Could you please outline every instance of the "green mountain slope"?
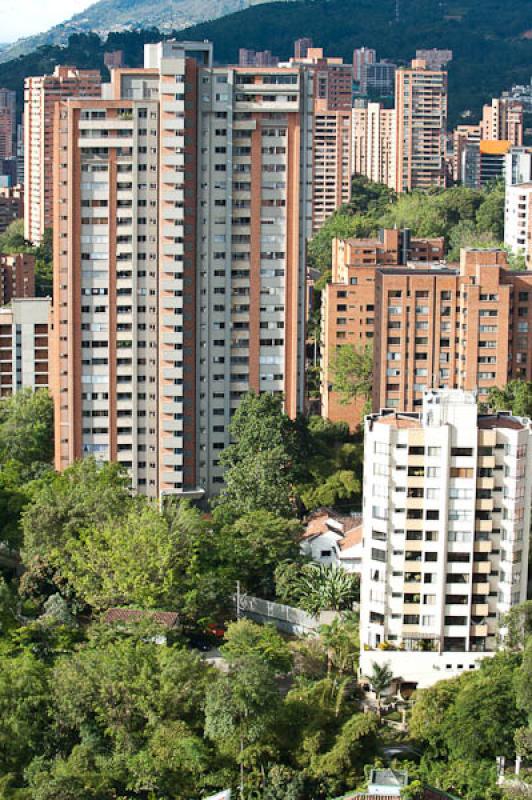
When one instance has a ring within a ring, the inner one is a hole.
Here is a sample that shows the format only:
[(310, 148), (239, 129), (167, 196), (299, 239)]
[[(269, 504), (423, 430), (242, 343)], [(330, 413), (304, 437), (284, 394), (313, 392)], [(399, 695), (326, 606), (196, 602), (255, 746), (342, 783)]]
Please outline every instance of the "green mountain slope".
[(93, 32), (105, 38), (111, 31), (136, 30), (148, 27), (157, 27), (162, 33), (178, 30), (205, 20), (209, 20), (247, 8), (258, 0), (151, 0), (100, 0), (70, 19), (40, 34), (22, 39), (10, 45), (6, 45), (0, 52), (0, 62), (13, 59), (46, 45), (66, 45), (71, 34)]
[[(532, 27), (532, 0), (400, 0), (400, 20), (395, 21), (396, 0), (300, 0), (295, 2), (270, 3), (252, 7), (234, 14), (177, 32), (175, 38), (208, 39), (214, 42), (215, 59), (219, 62), (235, 62), (241, 46), (271, 50), (284, 58), (292, 53), (294, 38), (309, 36), (328, 53), (350, 58), (354, 47), (364, 45), (377, 48), (380, 57), (406, 62), (419, 47), (446, 47), (455, 51), (449, 75), (450, 93), (450, 122), (454, 123), (468, 110), (477, 118), (483, 103), (515, 83), (528, 82), (532, 71), (532, 41), (526, 34)], [(104, 49), (124, 49), (129, 66), (141, 65), (143, 42), (160, 39), (160, 34), (153, 30), (111, 34), (105, 45), (94, 35), (72, 37), (68, 48), (45, 47), (16, 60), (0, 65), (0, 84), (20, 90), (24, 75), (41, 74), (57, 63), (75, 63), (82, 67), (102, 65)]]

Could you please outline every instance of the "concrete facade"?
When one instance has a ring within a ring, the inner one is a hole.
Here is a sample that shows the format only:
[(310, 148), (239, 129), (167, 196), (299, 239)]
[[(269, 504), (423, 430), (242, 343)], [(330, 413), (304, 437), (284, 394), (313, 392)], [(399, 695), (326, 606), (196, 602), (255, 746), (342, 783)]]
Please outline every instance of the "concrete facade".
[(48, 387), (48, 327), (50, 308), (50, 300), (45, 298), (32, 298), (30, 299), (13, 299), (10, 305), (0, 308), (0, 396), (8, 396), (26, 388), (34, 390)]
[(361, 650), (378, 652), (379, 644), (409, 651), (411, 667), (406, 677), (411, 678), (418, 655), (426, 662), (428, 653), (460, 653), (459, 664), (474, 653), (492, 652), (496, 649), (499, 624), (511, 607), (526, 600), (532, 481), (532, 426), (530, 421), (505, 414), (479, 415), (475, 394), (457, 390), (429, 390), (424, 394), (421, 412), (408, 414), (385, 411), (366, 417), (363, 512), (364, 548), (361, 605)]
[(131, 472), (133, 488), (150, 496), (214, 494), (222, 482), (219, 454), (229, 442), (229, 423), (242, 395), (250, 389), (284, 394), (286, 412), (294, 416), (304, 407), (305, 243), (311, 231), (313, 83), (304, 68), (212, 68), (212, 46), (207, 43), (167, 43), (147, 46), (144, 70), (115, 70), (101, 100), (74, 99), (59, 105), (56, 113), (55, 205), (55, 253), (52, 387), (56, 405), (56, 465), (60, 470), (86, 453), (123, 463)]

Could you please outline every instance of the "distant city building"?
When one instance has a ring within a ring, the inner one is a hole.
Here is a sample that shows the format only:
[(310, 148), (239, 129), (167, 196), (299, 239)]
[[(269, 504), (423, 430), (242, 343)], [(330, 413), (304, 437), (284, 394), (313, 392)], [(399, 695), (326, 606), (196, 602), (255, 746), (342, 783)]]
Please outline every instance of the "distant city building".
[(512, 147), (506, 156), (505, 163), (505, 181), (507, 186), (532, 182), (532, 148), (524, 147)]
[(124, 53), (121, 49), (116, 51), (113, 51), (104, 53), (104, 64), (108, 69), (115, 68), (120, 68), (125, 66), (124, 61)]
[(0, 159), (8, 159), (16, 155), (16, 137), (17, 127), (16, 104), (16, 93), (10, 89), (0, 88)]
[[(528, 331), (532, 329), (532, 274), (510, 270), (506, 251), (496, 249), (462, 250), (460, 267), (445, 267), (438, 263), (438, 246), (443, 257), (443, 242), (438, 240), (420, 241), (421, 252), (404, 267), (393, 262), (393, 252), (383, 252), (376, 262), (373, 243), (362, 240), (333, 240), (332, 280), (322, 296), (321, 395), (323, 415), (333, 421), (345, 421), (355, 430), (365, 401), (363, 397), (344, 405), (335, 389), (333, 364), (338, 348), (346, 344), (360, 348), (371, 343), (373, 351), (373, 384), (372, 407), (412, 411), (420, 407), (424, 389), (433, 387), (456, 388), (477, 392), (480, 400), (485, 401), (490, 388), (505, 385), (511, 379), (532, 380), (532, 358), (528, 345)], [(418, 248), (418, 240), (411, 240), (412, 256)], [(457, 326), (464, 332), (457, 341), (454, 335)], [(466, 325), (465, 320), (478, 319), (479, 325)]]
[(112, 70), (112, 83), (103, 87), (102, 99), (73, 98), (56, 105), (55, 123), (54, 246), (54, 298), (51, 379), (56, 418), (56, 467), (62, 469), (85, 455), (118, 462), (129, 470), (133, 489), (153, 497), (214, 495), (221, 487), (224, 476), (219, 454), (228, 445), (231, 416), (248, 390), (283, 395), (285, 412), (294, 417), (303, 410), (305, 395), (306, 242), (311, 235), (313, 154), (313, 79), (300, 65), (285, 68), (213, 67), (209, 42), (165, 42), (145, 47), (145, 69)]
[(434, 49), (422, 49), (416, 51), (416, 59), (425, 61), (428, 69), (435, 70), (443, 70), (453, 59), (453, 51), (451, 50), (432, 48)]
[(396, 192), (445, 188), (446, 182), (447, 77), (444, 70), (430, 70), (423, 60), (414, 60), (411, 67), (398, 69), (396, 73), (397, 152), (396, 161)]
[[(408, 230), (402, 231), (389, 229), (382, 231), (379, 239), (334, 239), (332, 249), (332, 278), (322, 293), (321, 356), (321, 400), (323, 416), (332, 421), (347, 421), (352, 429), (356, 429), (360, 423), (366, 398), (360, 397), (345, 404), (335, 388), (334, 363), (338, 349), (344, 345), (351, 345), (360, 349), (371, 344), (375, 352), (377, 346), (375, 339), (380, 327), (380, 313), (375, 310), (379, 301), (376, 291), (377, 270), (381, 267), (385, 270), (413, 263), (420, 269), (440, 262), (444, 255), (444, 242), (442, 238), (428, 240), (412, 238)], [(375, 372), (380, 369), (380, 363), (375, 361)], [(380, 407), (379, 397), (376, 401), (376, 407)]]
[(523, 106), (514, 100), (506, 98), (493, 98), (491, 104), (484, 105), (481, 125), (481, 140), (496, 140), (509, 141), (511, 145), (518, 146), (523, 145)]
[(6, 305), (13, 299), (27, 298), (34, 297), (35, 293), (35, 255), (25, 253), (17, 254), (0, 254), (0, 306)]
[(68, 97), (96, 97), (100, 95), (101, 77), (97, 70), (81, 70), (68, 66), (57, 66), (52, 75), (25, 78), (24, 126), (25, 146), (25, 238), (34, 243), (40, 243), (45, 229), (51, 227), (53, 203), (52, 159), (54, 110), (57, 102)]
[(17, 185), (18, 167), (18, 163), (16, 157), (11, 157), (0, 159), (0, 185), (11, 187)]
[(308, 50), (313, 47), (313, 42), (312, 38), (306, 37), (298, 39), (294, 42), (294, 58), (297, 60), (307, 57)]
[(532, 181), (527, 183), (519, 184), (506, 187), (505, 218), (505, 227), (504, 240), (506, 245), (516, 254), (524, 255), (527, 269), (532, 269)]
[(304, 65), (313, 73), (315, 85), (314, 89), (315, 107), (317, 111), (327, 111), (350, 110), (352, 106), (352, 70), (350, 65), (344, 63), (342, 58), (324, 56), (323, 48), (308, 48), (306, 56), (298, 59), (294, 58), (289, 61), (289, 66)]
[(8, 159), (12, 157), (14, 153), (13, 116), (11, 111), (7, 108), (0, 107), (0, 159)]
[(481, 130), (481, 125), (467, 125), (463, 124), (456, 127), (452, 134), (452, 152), (451, 171), (453, 180), (457, 183), (463, 183), (464, 152), (467, 145), (479, 146), (480, 142)]
[(517, 85), (513, 86), (509, 91), (503, 93), (502, 98), (505, 99), (507, 98), (518, 102), (523, 106), (523, 110), (527, 113), (532, 113), (532, 77), (529, 84)]
[(511, 142), (502, 140), (494, 141), (481, 140), (479, 146), (479, 159), (478, 163), (479, 167), (477, 187), (482, 188), (504, 177), (506, 160), (511, 148)]
[(313, 205), (313, 229), (318, 230), (329, 216), (343, 204), (349, 202), (351, 195), (351, 184), (353, 171), (351, 139), (351, 114), (350, 110), (340, 111), (315, 110), (314, 119), (314, 148)]
[(388, 663), (393, 674), (417, 682), (421, 687), (478, 667), (478, 660), (497, 650), (498, 623), (512, 607), (526, 600), (532, 487), (532, 429), (530, 420), (504, 413), (481, 415), (474, 394), (458, 390), (428, 390), (417, 414), (383, 410), (366, 418), (364, 454), (364, 548), (360, 614), (361, 674), (370, 675), (373, 663)]
[(239, 66), (248, 67), (273, 67), (277, 66), (279, 62), (279, 57), (272, 55), (270, 50), (259, 51), (251, 50), (253, 49), (239, 48)]
[(353, 50), (353, 79), (355, 82), (360, 83), (362, 79), (363, 68), (368, 65), (376, 63), (377, 57), (376, 50), (369, 48), (363, 47)]
[(8, 396), (26, 388), (34, 390), (48, 387), (48, 364), (49, 360), (48, 345), (48, 322), (50, 310), (50, 300), (43, 298), (33, 298), (29, 299), (13, 299), (11, 304), (0, 308), (0, 397)]
[(396, 170), (396, 114), (395, 109), (384, 109), (380, 103), (368, 103), (366, 108), (357, 107), (352, 110), (352, 164), (354, 173), (365, 176), (375, 182), (385, 184), (391, 188), (395, 188)]
[(396, 65), (385, 61), (378, 62), (370, 62), (362, 64), (360, 70), (360, 93), (365, 96), (382, 97), (393, 97), (394, 93)]
[(0, 234), (4, 232), (11, 223), (19, 219), (23, 219), (24, 215), (24, 194), (23, 187), (19, 185), (14, 186), (10, 186), (0, 187)]

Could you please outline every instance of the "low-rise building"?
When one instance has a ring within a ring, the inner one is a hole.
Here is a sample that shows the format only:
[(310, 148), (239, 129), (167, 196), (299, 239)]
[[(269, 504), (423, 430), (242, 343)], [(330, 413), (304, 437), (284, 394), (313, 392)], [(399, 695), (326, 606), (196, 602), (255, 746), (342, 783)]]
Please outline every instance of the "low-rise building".
[(360, 574), (362, 567), (362, 521), (360, 516), (349, 516), (341, 515), (329, 509), (320, 509), (308, 517), (306, 528), (301, 538), (301, 553), (319, 564), (343, 568), (347, 572)]

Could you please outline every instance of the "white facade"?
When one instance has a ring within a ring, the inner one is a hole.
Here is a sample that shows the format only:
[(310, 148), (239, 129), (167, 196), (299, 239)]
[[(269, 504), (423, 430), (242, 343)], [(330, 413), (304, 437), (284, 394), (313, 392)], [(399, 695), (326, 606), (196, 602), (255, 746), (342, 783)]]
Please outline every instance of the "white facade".
[[(364, 480), (364, 552), (361, 605), (361, 646), (366, 664), (381, 644), (408, 651), (414, 671), (415, 659), (439, 653), (465, 653), (472, 664), (479, 654), (496, 650), (499, 621), (510, 608), (526, 599), (532, 477), (532, 433), (530, 421), (505, 415), (479, 416), (474, 395), (458, 390), (427, 391), (421, 414), (402, 414), (384, 411), (366, 418)], [(410, 680), (410, 673), (400, 676)]]
[(505, 244), (516, 254), (521, 254), (525, 256), (526, 264), (529, 269), (532, 265), (532, 182), (528, 183), (506, 186), (505, 219), (505, 230), (504, 234)]
[(352, 113), (352, 157), (353, 171), (357, 174), (364, 175), (372, 181), (385, 184), (391, 188), (395, 186), (396, 160), (396, 109), (384, 109), (380, 103), (368, 103), (367, 108), (353, 108)]
[(360, 654), (360, 674), (366, 676), (371, 675), (374, 663), (380, 666), (387, 665), (393, 672), (394, 677), (401, 678), (406, 682), (417, 684), (418, 689), (427, 688), (442, 680), (457, 677), (463, 673), (478, 669), (483, 659), (494, 656), (494, 652), (416, 652), (414, 658), (410, 651), (362, 650)]
[(0, 308), (0, 395), (8, 395), (26, 389), (48, 388), (48, 321), (50, 310), (50, 300), (46, 298), (31, 298), (29, 299), (15, 299), (7, 306)]
[[(314, 562), (327, 566), (342, 567), (346, 572), (360, 574), (362, 570), (362, 561), (363, 549), (361, 524), (359, 521), (354, 525), (345, 519), (338, 519), (333, 515), (327, 516), (323, 515), (323, 519), (318, 518), (314, 524), (317, 530), (312, 530), (312, 526), (303, 536), (300, 544), (302, 554), (311, 558)], [(311, 521), (310, 526), (314, 525)]]

